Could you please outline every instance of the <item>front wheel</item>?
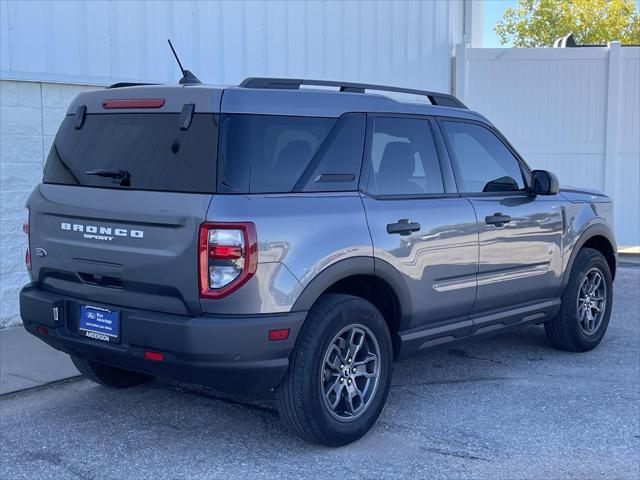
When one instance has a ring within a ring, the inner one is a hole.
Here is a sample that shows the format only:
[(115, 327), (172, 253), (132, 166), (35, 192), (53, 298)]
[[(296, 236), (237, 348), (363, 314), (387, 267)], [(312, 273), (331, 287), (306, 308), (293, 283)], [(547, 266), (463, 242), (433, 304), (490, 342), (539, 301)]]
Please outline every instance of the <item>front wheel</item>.
[(611, 312), (613, 297), (613, 287), (611, 273), (608, 263), (602, 254), (596, 250), (584, 247), (577, 255), (570, 276), (569, 280), (561, 299), (562, 303), (560, 312), (556, 317), (545, 323), (545, 330), (548, 338), (555, 347), (565, 351), (582, 352), (593, 349), (600, 343), (607, 329)]
[(376, 421), (385, 403), (390, 384), (393, 356), (389, 330), (380, 312), (369, 302), (358, 297), (338, 294), (323, 295), (311, 310), (292, 354), (289, 369), (276, 394), (279, 412), (289, 428), (307, 441), (332, 446), (341, 446), (353, 442), (365, 434)]

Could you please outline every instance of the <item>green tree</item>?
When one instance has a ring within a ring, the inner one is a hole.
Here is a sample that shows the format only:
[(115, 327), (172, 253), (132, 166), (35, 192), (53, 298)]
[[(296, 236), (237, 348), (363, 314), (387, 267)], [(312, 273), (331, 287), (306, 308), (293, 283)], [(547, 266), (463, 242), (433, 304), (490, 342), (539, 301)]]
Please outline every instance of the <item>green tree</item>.
[(551, 47), (556, 39), (572, 33), (577, 44), (606, 44), (610, 41), (620, 41), (624, 44), (640, 44), (640, 16), (633, 0), (519, 0), (517, 6), (507, 8), (502, 18), (494, 28), (503, 45), (511, 43), (515, 47)]

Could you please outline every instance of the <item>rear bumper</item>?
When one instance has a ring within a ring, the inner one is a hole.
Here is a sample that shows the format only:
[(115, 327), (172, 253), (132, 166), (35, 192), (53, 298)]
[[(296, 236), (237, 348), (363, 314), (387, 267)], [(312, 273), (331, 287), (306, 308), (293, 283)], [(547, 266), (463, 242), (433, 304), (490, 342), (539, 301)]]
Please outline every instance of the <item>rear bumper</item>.
[[(218, 316), (212, 315), (193, 317), (126, 308), (77, 299), (39, 289), (33, 285), (27, 285), (20, 291), (20, 310), (25, 329), (58, 350), (105, 364), (184, 382), (203, 384), (225, 391), (238, 392), (263, 392), (275, 387), (282, 379), (288, 367), (289, 357), (306, 314), (301, 312), (272, 315), (238, 316)], [(118, 310), (120, 314), (120, 343), (106, 343), (84, 337), (77, 333), (79, 304), (88, 304)], [(268, 341), (268, 330), (290, 328), (288, 340)], [(164, 358), (161, 362), (147, 360), (143, 357), (145, 349), (162, 353)], [(49, 334), (38, 333), (37, 326), (45, 326)], [(54, 320), (54, 307), (58, 307), (58, 320)]]

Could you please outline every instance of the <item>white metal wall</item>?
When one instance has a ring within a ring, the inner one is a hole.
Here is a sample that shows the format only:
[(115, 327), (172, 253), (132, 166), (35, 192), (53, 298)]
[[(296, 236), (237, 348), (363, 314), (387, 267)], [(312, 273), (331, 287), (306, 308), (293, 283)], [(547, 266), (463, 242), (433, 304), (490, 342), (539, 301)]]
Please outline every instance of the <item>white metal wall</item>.
[[(119, 80), (169, 82), (179, 79), (179, 72), (166, 43), (168, 36), (172, 39), (185, 65), (208, 84), (236, 84), (246, 76), (280, 76), (318, 78), (386, 83), (449, 91), (451, 54), (455, 44), (463, 41), (465, 0), (411, 1), (234, 1), (117, 1), (95, 0), (91, 1), (1, 1), (0, 76), (6, 80), (30, 80), (88, 84), (104, 84)], [(473, 2), (467, 0), (468, 17)]]
[(615, 223), (618, 243), (622, 245), (639, 245), (640, 239), (640, 47), (620, 47), (619, 43), (613, 43), (608, 47), (591, 48), (477, 49), (459, 45), (456, 51), (455, 93), (468, 105), (488, 117), (512, 142), (532, 167), (551, 170), (557, 174), (562, 185), (580, 186), (598, 189), (613, 197), (616, 205)]

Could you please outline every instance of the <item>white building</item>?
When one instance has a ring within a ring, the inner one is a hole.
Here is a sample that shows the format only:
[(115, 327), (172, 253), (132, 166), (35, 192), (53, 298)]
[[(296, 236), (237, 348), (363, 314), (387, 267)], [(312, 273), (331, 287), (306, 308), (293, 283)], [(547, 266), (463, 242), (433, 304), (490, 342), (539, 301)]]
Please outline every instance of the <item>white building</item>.
[(463, 41), (479, 45), (481, 28), (480, 2), (476, 0), (404, 1), (269, 1), (255, 0), (243, 2), (225, 1), (23, 1), (1, 0), (0, 5), (0, 99), (1, 256), (0, 326), (17, 322), (19, 289), (27, 280), (24, 264), (26, 238), (21, 229), (25, 219), (24, 200), (41, 178), (43, 162), (67, 106), (78, 91), (101, 87), (119, 81), (175, 82), (181, 75), (165, 40), (172, 39), (185, 65), (207, 83), (236, 85), (246, 76), (279, 76), (344, 80), (397, 85), (450, 92), (452, 83), (451, 62), (455, 46)]

